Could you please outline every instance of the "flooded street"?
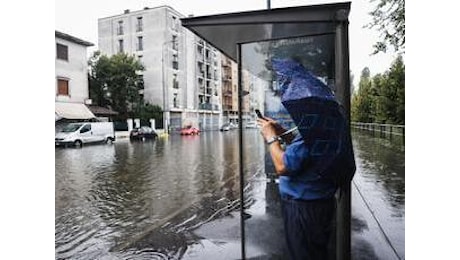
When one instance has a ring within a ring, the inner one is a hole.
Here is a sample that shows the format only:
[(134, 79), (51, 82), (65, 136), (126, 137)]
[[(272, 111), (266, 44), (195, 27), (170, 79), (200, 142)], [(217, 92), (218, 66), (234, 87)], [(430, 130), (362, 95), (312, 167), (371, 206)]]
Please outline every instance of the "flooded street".
[[(238, 132), (234, 130), (227, 132), (206, 132), (198, 136), (175, 136), (150, 142), (131, 142), (126, 139), (119, 139), (112, 145), (92, 145), (77, 149), (55, 149), (55, 245), (56, 259), (234, 259), (240, 258), (238, 148)], [(365, 209), (369, 206), (398, 254), (404, 258), (404, 149), (391, 142), (355, 133), (354, 142), (357, 164), (357, 172), (354, 181), (360, 193), (353, 191), (353, 228), (355, 243), (354, 248), (370, 255), (384, 256), (393, 254), (377, 243), (384, 238), (373, 221), (374, 217)], [(266, 181), (264, 170), (265, 151), (263, 141), (257, 129), (246, 129), (245, 134), (245, 203), (248, 215), (246, 222), (246, 235), (247, 257), (260, 257), (264, 259), (282, 259), (283, 241), (277, 194), (277, 184)], [(273, 235), (279, 238), (274, 240)]]

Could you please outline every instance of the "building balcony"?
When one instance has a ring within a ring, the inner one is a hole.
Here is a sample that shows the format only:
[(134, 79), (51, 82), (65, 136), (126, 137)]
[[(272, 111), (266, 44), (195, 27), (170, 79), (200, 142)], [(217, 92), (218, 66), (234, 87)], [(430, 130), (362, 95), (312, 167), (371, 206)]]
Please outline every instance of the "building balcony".
[(173, 81), (173, 86), (171, 86), (175, 89), (179, 89), (179, 82), (177, 81)]
[(212, 108), (212, 104), (208, 103), (201, 103), (203, 104), (199, 104), (199, 109), (204, 110), (212, 110), (213, 106)]
[(232, 77), (230, 76), (223, 76), (222, 79), (222, 81), (231, 81), (232, 79)]
[(232, 111), (232, 105), (223, 105), (222, 107), (224, 111)]

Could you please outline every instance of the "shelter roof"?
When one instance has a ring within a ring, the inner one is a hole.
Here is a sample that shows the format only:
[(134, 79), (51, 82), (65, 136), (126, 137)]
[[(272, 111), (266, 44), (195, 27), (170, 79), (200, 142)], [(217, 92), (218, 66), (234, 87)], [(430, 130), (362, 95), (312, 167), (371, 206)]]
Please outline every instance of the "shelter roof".
[(347, 21), (351, 3), (349, 2), (337, 3), (273, 9), (205, 16), (184, 18), (181, 19), (183, 26), (189, 29), (231, 58), (236, 61), (237, 59), (237, 44), (251, 42), (302, 36), (320, 34), (334, 33), (335, 27), (335, 23), (340, 22)]

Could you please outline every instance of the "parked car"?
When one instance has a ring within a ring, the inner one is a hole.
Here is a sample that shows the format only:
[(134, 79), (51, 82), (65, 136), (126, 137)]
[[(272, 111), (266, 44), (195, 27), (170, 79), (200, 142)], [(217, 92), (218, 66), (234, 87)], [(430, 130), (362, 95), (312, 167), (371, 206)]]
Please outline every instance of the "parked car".
[(159, 136), (158, 135), (151, 127), (146, 126), (142, 126), (142, 127), (131, 130), (130, 135), (130, 140), (136, 140), (155, 139)]
[(183, 128), (181, 129), (180, 134), (183, 135), (198, 135), (200, 132), (201, 131), (197, 128), (189, 126), (190, 127)]
[(225, 124), (220, 127), (220, 131), (229, 131), (231, 129), (231, 125), (228, 123)]
[(110, 143), (115, 141), (114, 127), (112, 122), (82, 122), (78, 123), (70, 123), (61, 129), (55, 136), (55, 146), (62, 146), (73, 145), (80, 148), (83, 144), (89, 143), (104, 142)]
[(231, 122), (230, 123), (226, 123), (224, 124), (220, 127), (220, 131), (228, 131), (233, 129), (237, 129), (238, 127), (238, 125)]

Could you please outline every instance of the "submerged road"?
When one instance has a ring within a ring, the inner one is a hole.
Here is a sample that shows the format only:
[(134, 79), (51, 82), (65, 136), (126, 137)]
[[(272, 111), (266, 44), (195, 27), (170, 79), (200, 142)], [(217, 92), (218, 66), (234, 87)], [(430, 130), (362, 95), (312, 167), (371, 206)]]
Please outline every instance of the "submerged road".
[[(98, 145), (86, 146), (81, 149), (56, 149), (55, 156), (55, 243), (56, 259), (239, 259), (240, 255), (238, 152), (237, 131), (223, 132), (207, 132), (199, 136), (172, 136), (152, 142), (131, 142), (126, 139), (119, 139), (112, 145)], [(357, 169), (353, 184), (352, 227), (353, 259), (404, 259), (404, 145), (396, 140), (378, 139), (362, 133), (353, 132)], [(247, 257), (262, 259), (283, 259), (284, 253), (283, 229), (280, 214), (277, 184), (267, 180), (264, 165), (265, 148), (257, 129), (246, 129), (245, 134), (245, 207), (249, 217), (245, 220)]]

